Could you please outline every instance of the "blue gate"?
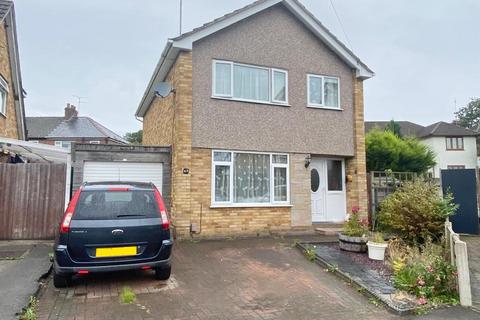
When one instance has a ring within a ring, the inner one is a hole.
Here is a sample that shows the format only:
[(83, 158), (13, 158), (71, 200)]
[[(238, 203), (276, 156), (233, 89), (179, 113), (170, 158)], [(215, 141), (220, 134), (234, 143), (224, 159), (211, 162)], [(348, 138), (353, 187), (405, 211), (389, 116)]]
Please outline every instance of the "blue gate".
[(479, 234), (479, 223), (477, 202), (476, 177), (476, 169), (456, 169), (454, 170), (441, 170), (442, 189), (444, 194), (448, 192), (452, 193), (455, 203), (459, 205), (459, 209), (457, 210), (457, 214), (451, 217), (450, 220), (452, 223), (453, 229), (456, 233)]

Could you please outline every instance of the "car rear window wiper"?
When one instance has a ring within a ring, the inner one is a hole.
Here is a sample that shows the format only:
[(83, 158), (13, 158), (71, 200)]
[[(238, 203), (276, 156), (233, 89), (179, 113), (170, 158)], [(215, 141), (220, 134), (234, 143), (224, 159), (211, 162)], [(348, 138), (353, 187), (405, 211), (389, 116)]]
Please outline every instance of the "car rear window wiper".
[(147, 215), (139, 214), (119, 214), (121, 215), (117, 215), (116, 218), (127, 217), (144, 217)]

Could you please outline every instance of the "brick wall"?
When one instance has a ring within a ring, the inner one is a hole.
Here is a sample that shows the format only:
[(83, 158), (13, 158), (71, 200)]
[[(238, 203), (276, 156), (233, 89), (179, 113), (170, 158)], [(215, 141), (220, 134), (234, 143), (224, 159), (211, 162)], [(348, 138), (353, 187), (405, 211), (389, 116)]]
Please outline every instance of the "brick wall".
[(7, 36), (4, 23), (0, 23), (0, 75), (8, 82), (9, 86), (9, 92), (7, 96), (6, 116), (1, 114), (0, 115), (0, 136), (4, 137), (17, 139), (18, 137), (17, 119), (16, 114), (14, 103), (14, 91), (9, 58), (9, 54), (7, 45)]
[(347, 183), (347, 211), (350, 212), (353, 206), (360, 206), (362, 215), (367, 215), (368, 209), (366, 170), (365, 142), (364, 119), (364, 108), (363, 85), (363, 81), (358, 79), (354, 75), (354, 132), (355, 154), (354, 158), (348, 159), (346, 162), (346, 167), (347, 175), (351, 175), (353, 179), (352, 182)]
[(191, 152), (191, 162), (190, 173), (184, 176), (184, 180), (189, 180), (190, 190), (184, 189), (186, 197), (181, 200), (189, 203), (185, 203), (180, 212), (177, 205), (176, 219), (177, 235), (181, 237), (189, 236), (189, 227), (190, 223), (194, 223), (199, 227), (201, 232), (198, 236), (207, 237), (219, 237), (245, 235), (262, 235), (290, 230), (291, 226), (291, 209), (289, 206), (285, 207), (264, 207), (242, 208), (235, 207), (223, 208), (211, 208), (211, 169), (212, 165), (211, 158), (212, 149), (203, 149), (193, 148)]

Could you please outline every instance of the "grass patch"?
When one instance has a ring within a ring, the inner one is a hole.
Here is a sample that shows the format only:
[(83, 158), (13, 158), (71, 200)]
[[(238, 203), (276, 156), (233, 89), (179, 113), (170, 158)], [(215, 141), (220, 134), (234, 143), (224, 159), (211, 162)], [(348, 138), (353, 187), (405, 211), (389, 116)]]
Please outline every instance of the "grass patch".
[(121, 303), (126, 304), (130, 304), (134, 302), (136, 298), (136, 296), (132, 289), (129, 287), (123, 287), (121, 292), (120, 295), (120, 299)]
[(37, 319), (37, 315), (36, 313), (38, 304), (38, 300), (35, 297), (31, 296), (30, 299), (28, 307), (26, 307), (23, 311), (22, 315), (20, 316), (20, 320), (35, 320)]

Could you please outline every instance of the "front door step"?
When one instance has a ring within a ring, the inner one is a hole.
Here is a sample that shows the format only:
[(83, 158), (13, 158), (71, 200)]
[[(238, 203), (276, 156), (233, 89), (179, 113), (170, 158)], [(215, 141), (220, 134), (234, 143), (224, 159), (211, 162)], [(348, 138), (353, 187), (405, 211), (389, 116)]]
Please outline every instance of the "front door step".
[(315, 230), (318, 234), (330, 236), (338, 235), (338, 233), (342, 231), (342, 229), (341, 225), (335, 224), (331, 224), (333, 225), (320, 225), (316, 227), (315, 226)]

